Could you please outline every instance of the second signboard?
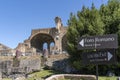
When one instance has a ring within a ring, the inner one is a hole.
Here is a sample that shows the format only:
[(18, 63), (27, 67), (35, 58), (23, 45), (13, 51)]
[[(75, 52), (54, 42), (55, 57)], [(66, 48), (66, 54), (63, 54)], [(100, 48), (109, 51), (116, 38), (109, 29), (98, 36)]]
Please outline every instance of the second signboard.
[(115, 50), (113, 49), (109, 50), (99, 51), (88, 52), (86, 53), (82, 53), (82, 62), (84, 65), (91, 64), (105, 64), (108, 63), (106, 64), (111, 63), (109, 64), (114, 63), (116, 62), (115, 58), (116, 60), (115, 55)]

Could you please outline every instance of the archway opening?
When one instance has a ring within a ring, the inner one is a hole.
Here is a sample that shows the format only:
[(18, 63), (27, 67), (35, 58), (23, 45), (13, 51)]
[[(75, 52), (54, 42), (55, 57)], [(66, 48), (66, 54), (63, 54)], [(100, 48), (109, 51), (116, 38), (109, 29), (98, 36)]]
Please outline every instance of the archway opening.
[(48, 44), (46, 42), (44, 43), (43, 44), (43, 50), (48, 48)]
[(55, 44), (56, 43), (52, 42), (50, 44), (50, 52), (52, 55), (55, 49)]
[(37, 52), (43, 52), (44, 48), (45, 49), (49, 50), (47, 51), (50, 52), (50, 47), (51, 43), (55, 43), (55, 42), (52, 36), (48, 34), (47, 34), (40, 33), (36, 35), (31, 39), (30, 43), (31, 41), (31, 47), (32, 47), (36, 48)]

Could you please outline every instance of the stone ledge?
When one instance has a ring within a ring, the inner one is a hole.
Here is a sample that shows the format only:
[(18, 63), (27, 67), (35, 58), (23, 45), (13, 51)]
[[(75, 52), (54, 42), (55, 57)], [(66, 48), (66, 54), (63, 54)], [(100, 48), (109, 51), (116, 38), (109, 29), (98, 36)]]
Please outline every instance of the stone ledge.
[(82, 80), (82, 79), (85, 80), (96, 80), (96, 76), (94, 75), (82, 75), (68, 74), (61, 74), (59, 75), (52, 75), (51, 77), (44, 79), (47, 80), (59, 80), (64, 79), (77, 80), (81, 79)]

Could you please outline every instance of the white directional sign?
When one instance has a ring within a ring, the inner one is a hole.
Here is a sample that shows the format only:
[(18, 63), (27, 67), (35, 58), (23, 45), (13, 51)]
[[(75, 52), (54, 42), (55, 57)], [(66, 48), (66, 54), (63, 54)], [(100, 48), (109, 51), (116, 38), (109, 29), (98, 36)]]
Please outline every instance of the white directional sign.
[(85, 64), (102, 64), (111, 63), (115, 63), (115, 50), (106, 50), (104, 51), (98, 51), (94, 52), (96, 51), (92, 52), (84, 53), (82, 55), (82, 63)]
[(110, 35), (96, 36), (82, 37), (78, 40), (78, 46), (77, 46), (79, 50), (86, 49), (99, 49), (112, 48), (118, 48), (118, 42), (117, 35), (115, 34), (108, 34)]
[(108, 62), (113, 56), (109, 51), (108, 54)]
[(84, 46), (84, 39), (82, 39), (79, 43), (83, 48)]

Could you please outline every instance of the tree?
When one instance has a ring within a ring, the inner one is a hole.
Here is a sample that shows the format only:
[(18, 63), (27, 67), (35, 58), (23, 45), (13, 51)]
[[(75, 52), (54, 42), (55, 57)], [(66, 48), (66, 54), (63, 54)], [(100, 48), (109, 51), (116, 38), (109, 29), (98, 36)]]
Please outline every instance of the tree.
[(101, 19), (99, 12), (95, 7), (93, 3), (92, 6), (90, 9), (85, 7), (84, 5), (82, 9), (82, 10), (77, 12), (77, 15), (76, 15), (72, 13), (71, 12), (70, 19), (68, 21), (68, 27), (69, 25), (67, 34), (68, 44), (68, 52), (70, 56), (70, 61), (73, 66), (78, 69), (81, 69), (82, 68), (81, 63), (81, 53), (85, 51), (83, 50), (84, 51), (80, 50), (77, 50), (77, 47), (78, 41), (77, 41), (79, 37), (86, 36), (100, 35), (104, 34), (104, 30), (103, 27), (104, 25)]
[(118, 34), (120, 27), (119, 29), (120, 25), (120, 1), (118, 0), (109, 0), (107, 5), (102, 5), (100, 9), (100, 14), (102, 18), (102, 22), (103, 20), (105, 27), (104, 25), (105, 29), (105, 34), (110, 34), (117, 33)]
[[(102, 20), (104, 24), (105, 34), (118, 34), (118, 40), (119, 44), (117, 45), (120, 45), (120, 6), (120, 0), (109, 0), (107, 5), (102, 5), (100, 8), (99, 12), (101, 16)], [(119, 57), (120, 59), (120, 52), (119, 54), (120, 50), (120, 46), (119, 47), (117, 51), (118, 64), (116, 65), (107, 66), (108, 68), (112, 68), (117, 71), (114, 71), (117, 73), (115, 74), (120, 74), (119, 69), (120, 71), (120, 62)]]
[[(87, 7), (83, 6), (82, 10), (77, 12), (77, 14), (75, 14), (71, 13), (70, 18), (68, 21), (68, 30), (67, 34), (68, 44), (68, 49), (67, 47), (70, 57), (70, 61), (73, 66), (77, 69), (82, 69), (80, 68), (84, 69), (86, 67), (82, 67), (81, 64), (81, 54), (82, 52), (86, 52), (88, 50), (77, 50), (78, 38), (82, 37), (83, 36), (92, 36), (96, 35), (111, 34), (118, 34), (118, 38), (119, 46), (120, 44), (120, 0), (109, 0), (107, 4), (105, 5), (101, 5), (100, 9), (98, 11), (92, 3), (92, 8), (85, 8)], [(119, 47), (117, 51), (118, 64), (116, 65), (109, 65), (102, 67), (104, 66), (99, 66), (101, 71), (102, 70), (104, 71), (102, 72), (106, 72), (108, 68), (109, 69), (113, 69), (116, 73), (116, 74), (120, 74), (119, 69), (120, 71), (120, 46)], [(100, 73), (102, 74), (106, 74), (107, 73)], [(91, 67), (93, 66), (89, 66)], [(92, 69), (94, 68), (90, 68)]]

